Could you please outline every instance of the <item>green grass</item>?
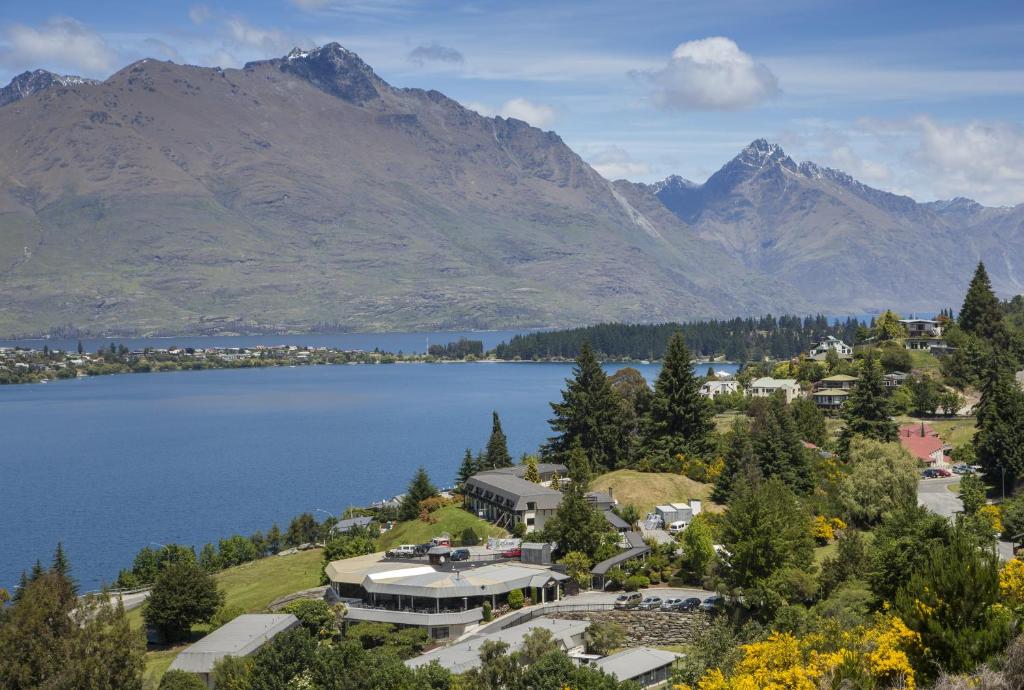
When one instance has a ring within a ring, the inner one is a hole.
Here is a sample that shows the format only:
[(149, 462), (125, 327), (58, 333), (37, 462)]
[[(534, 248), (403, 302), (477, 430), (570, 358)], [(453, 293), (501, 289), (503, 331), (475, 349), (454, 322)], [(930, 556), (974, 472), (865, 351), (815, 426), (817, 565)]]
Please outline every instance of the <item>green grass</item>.
[(652, 511), (655, 505), (673, 502), (684, 502), (690, 499), (697, 499), (705, 501), (705, 507), (716, 511), (717, 505), (709, 501), (712, 485), (698, 482), (681, 475), (666, 473), (648, 473), (624, 469), (603, 474), (591, 482), (591, 489), (597, 491), (606, 491), (611, 488), (620, 505), (633, 504), (642, 515)]
[(385, 550), (399, 544), (419, 544), (428, 542), (434, 537), (447, 533), (456, 540), (466, 528), (472, 528), (482, 539), (491, 536), (507, 536), (507, 531), (481, 519), (460, 507), (455, 505), (443, 507), (430, 515), (434, 522), (427, 523), (417, 519), (401, 523), (380, 537), (379, 548)]
[[(272, 601), (282, 596), (319, 586), (321, 573), (321, 549), (314, 549), (285, 556), (273, 556), (224, 570), (213, 577), (224, 592), (226, 597), (225, 607), (247, 613), (263, 612)], [(147, 651), (144, 679), (146, 688), (156, 688), (161, 678), (174, 658), (186, 645)], [(139, 629), (143, 627), (142, 608), (138, 607), (126, 614), (133, 628)], [(193, 627), (193, 635), (201, 635), (210, 631), (210, 626), (198, 625)]]
[(746, 416), (742, 413), (737, 411), (728, 411), (726, 412), (714, 415), (714, 422), (716, 426), (716, 430), (720, 433), (725, 433), (731, 430), (734, 420), (740, 416)]
[(918, 424), (922, 421), (933, 428), (940, 436), (943, 441), (956, 447), (972, 440), (976, 429), (976, 419), (972, 418), (946, 419), (938, 418), (934, 419), (930, 418), (923, 419), (907, 416), (901, 416), (896, 419), (900, 425), (911, 424)]
[[(834, 540), (828, 544), (814, 548), (814, 563), (819, 566), (828, 558), (835, 556), (838, 550), (838, 542)], [(873, 541), (875, 536), (873, 531), (861, 531), (861, 535), (866, 545), (870, 545)]]
[(912, 369), (928, 372), (939, 373), (940, 367), (938, 359), (932, 354), (925, 350), (909, 350), (911, 361)]

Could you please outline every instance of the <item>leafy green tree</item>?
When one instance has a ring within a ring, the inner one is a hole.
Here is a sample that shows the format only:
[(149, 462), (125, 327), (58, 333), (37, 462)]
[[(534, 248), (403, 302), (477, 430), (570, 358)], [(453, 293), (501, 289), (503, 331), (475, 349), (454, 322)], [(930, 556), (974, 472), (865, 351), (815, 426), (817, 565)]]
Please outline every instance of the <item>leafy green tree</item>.
[(402, 499), (399, 509), (399, 519), (405, 521), (416, 519), (420, 513), (420, 503), (427, 499), (438, 495), (438, 491), (431, 481), (425, 469), (421, 466), (414, 475), (406, 492)]
[(898, 441), (898, 427), (891, 416), (881, 371), (873, 354), (869, 354), (865, 359), (858, 384), (851, 394), (842, 411), (845, 426), (841, 434), (840, 441), (841, 451), (844, 456), (848, 455), (851, 439), (857, 435), (883, 442)]
[(457, 486), (462, 487), (466, 481), (480, 470), (470, 449), (467, 447), (457, 474)]
[(221, 567), (230, 567), (255, 560), (259, 557), (257, 550), (251, 540), (239, 535), (234, 535), (228, 538), (220, 540), (218, 545), (219, 559)]
[(868, 578), (872, 590), (879, 600), (892, 602), (898, 590), (906, 584), (912, 573), (922, 568), (927, 555), (934, 546), (947, 544), (950, 538), (950, 525), (946, 519), (919, 506), (913, 505), (885, 515), (881, 523), (874, 531), (875, 537), (870, 553), (870, 570)]
[(293, 518), (289, 525), (284, 538), (285, 545), (292, 547), (298, 546), (304, 544), (318, 542), (320, 535), (320, 526), (314, 516), (310, 512), (305, 512)]
[(159, 690), (206, 690), (207, 686), (196, 674), (179, 670), (169, 670), (162, 676), (159, 686)]
[(582, 457), (582, 449), (577, 447), (574, 451), (571, 465), (577, 468), (573, 475), (573, 480), (564, 491), (563, 499), (556, 513), (545, 524), (545, 538), (557, 542), (561, 551), (565, 553), (574, 551), (581, 552), (593, 560), (611, 529), (604, 517), (586, 497), (589, 480), (589, 476), (586, 469), (586, 458)]
[(1012, 488), (1016, 479), (1024, 470), (1024, 393), (1016, 386), (1011, 369), (1003, 363), (993, 360), (986, 367), (981, 390), (981, 400), (977, 409), (977, 430), (973, 441), (978, 463), (983, 467), (989, 482), (1002, 487), (1007, 480)]
[(300, 599), (287, 604), (284, 608), (285, 612), (293, 614), (310, 633), (319, 638), (328, 639), (337, 634), (337, 622), (335, 612), (327, 602), (322, 599)]
[(682, 566), (690, 578), (691, 582), (699, 583), (708, 570), (715, 557), (712, 532), (704, 514), (698, 514), (691, 522), (683, 532), (680, 538), (682, 553)]
[(219, 571), (222, 567), (220, 559), (215, 546), (211, 543), (207, 543), (203, 547), (200, 553), (199, 560), (199, 564), (202, 569), (209, 573), (213, 573)]
[(626, 634), (625, 627), (613, 621), (592, 621), (584, 633), (584, 639), (587, 653), (606, 656), (624, 645)]
[(959, 494), (963, 507), (964, 514), (969, 516), (975, 515), (978, 511), (986, 502), (986, 488), (984, 482), (976, 475), (970, 474), (962, 477), (960, 481), (960, 487)]
[(907, 383), (911, 393), (912, 411), (916, 414), (921, 416), (934, 415), (941, 402), (941, 396), (944, 390), (939, 383), (930, 377), (923, 376), (914, 378)]
[(193, 624), (209, 622), (224, 602), (224, 596), (209, 573), (204, 572), (196, 563), (180, 562), (170, 564), (159, 573), (143, 609), (143, 618), (148, 626), (155, 628), (170, 642), (187, 638)]
[(492, 413), (492, 430), (486, 447), (486, 451), (484, 456), (487, 469), (511, 467), (513, 465), (512, 458), (508, 450), (506, 434), (504, 434), (500, 420), (497, 411)]
[(838, 498), (849, 519), (856, 524), (867, 526), (877, 523), (886, 513), (907, 508), (915, 504), (919, 477), (915, 459), (899, 444), (883, 443), (869, 439), (855, 437), (852, 441), (849, 452), (850, 471), (840, 482), (838, 489)]
[(466, 527), (462, 532), (460, 538), (460, 544), (463, 546), (474, 546), (479, 544), (481, 540), (479, 535), (470, 527)]
[(650, 410), (645, 426), (644, 452), (647, 456), (656, 458), (656, 464), (667, 466), (669, 459), (679, 454), (700, 457), (708, 453), (711, 434), (715, 428), (708, 400), (699, 392), (704, 381), (693, 374), (691, 362), (692, 358), (681, 333), (677, 332), (672, 336), (660, 371), (655, 383), (653, 396), (650, 403)]
[(267, 547), (270, 554), (275, 555), (281, 550), (282, 542), (282, 536), (279, 527), (275, 521), (266, 535)]
[(287, 687), (294, 678), (308, 669), (312, 664), (317, 645), (316, 639), (306, 628), (301, 626), (280, 634), (262, 647), (254, 654), (250, 672), (250, 690), (280, 690)]
[(979, 262), (967, 292), (958, 317), (959, 328), (966, 333), (975, 335), (997, 346), (1004, 347), (1008, 344), (1008, 332), (1003, 319), (1003, 314), (999, 301), (991, 287), (991, 283), (983, 262)]
[(219, 690), (252, 690), (249, 677), (252, 661), (251, 657), (241, 657), (225, 656), (214, 664), (213, 673), (214, 686)]
[(570, 551), (558, 562), (566, 567), (566, 573), (581, 587), (586, 587), (590, 580), (590, 569), (593, 563), (586, 553), (575, 551)]
[(899, 590), (894, 603), (895, 611), (910, 629), (920, 634), (925, 656), (917, 666), (928, 675), (935, 675), (934, 669), (942, 669), (951, 673), (965, 673), (1003, 649), (1011, 636), (1012, 620), (1000, 606), (999, 573), (999, 559), (994, 549), (979, 549), (975, 540), (957, 529), (948, 544), (933, 545), (906, 585)]
[(753, 446), (748, 424), (744, 417), (737, 416), (733, 421), (731, 430), (725, 436), (723, 459), (724, 466), (716, 481), (712, 496), (713, 501), (723, 504), (730, 499), (734, 482), (742, 475), (753, 469), (756, 463)]
[(564, 461), (574, 444), (578, 443), (593, 464), (601, 469), (612, 469), (623, 465), (629, 459), (629, 438), (619, 399), (589, 344), (584, 343), (576, 360), (572, 378), (567, 380), (567, 387), (562, 393), (562, 402), (551, 404), (554, 416), (549, 423), (556, 436), (549, 438), (542, 450), (544, 456), (556, 461)]
[[(814, 545), (809, 514), (795, 493), (779, 477), (757, 482), (742, 478), (735, 486), (729, 506), (721, 522), (721, 540), (725, 550), (721, 574), (727, 585), (734, 590), (755, 590), (764, 586), (777, 571), (789, 567), (808, 569), (811, 563)], [(750, 605), (758, 606), (756, 601), (748, 601)]]
[(507, 654), (509, 646), (506, 642), (494, 640), (487, 640), (480, 645), (480, 665), (464, 675), (468, 687), (478, 690), (504, 690), (510, 688), (518, 688), (522, 672), (519, 662)]
[(880, 363), (883, 369), (886, 373), (899, 372), (910, 372), (913, 367), (912, 358), (909, 351), (903, 347), (887, 347), (881, 349), (880, 359)]
[(874, 334), (878, 340), (883, 341), (905, 338), (907, 334), (906, 330), (899, 320), (899, 315), (890, 310), (886, 310), (875, 320)]
[(862, 533), (851, 529), (846, 529), (838, 537), (836, 543), (836, 555), (825, 560), (822, 565), (821, 584), (823, 592), (827, 597), (842, 584), (851, 580), (860, 580), (866, 578), (869, 572), (868, 548)]

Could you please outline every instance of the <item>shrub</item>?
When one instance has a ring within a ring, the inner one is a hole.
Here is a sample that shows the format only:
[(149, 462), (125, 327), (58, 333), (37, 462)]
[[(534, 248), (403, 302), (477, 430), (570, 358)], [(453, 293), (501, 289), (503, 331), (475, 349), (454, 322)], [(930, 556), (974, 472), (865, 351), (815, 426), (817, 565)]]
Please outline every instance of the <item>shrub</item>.
[(480, 544), (480, 538), (472, 528), (467, 527), (461, 534), (460, 539), (461, 546), (474, 546)]
[(285, 612), (294, 614), (303, 626), (307, 628), (313, 634), (322, 638), (328, 638), (334, 635), (335, 629), (335, 615), (330, 606), (323, 600), (301, 599), (287, 604), (284, 608)]
[(649, 587), (650, 585), (650, 581), (646, 576), (640, 575), (634, 575), (627, 578), (626, 579), (623, 585), (625, 590), (630, 592)]
[(170, 670), (165, 673), (159, 685), (159, 690), (206, 690), (206, 684), (200, 680), (198, 676), (192, 673), (178, 670)]
[(523, 607), (525, 601), (525, 597), (522, 590), (516, 589), (508, 593), (508, 605), (513, 610), (517, 610)]
[(484, 621), (487, 622), (491, 621), (493, 616), (492, 611), (492, 604), (488, 601), (484, 601), (482, 606), (483, 618)]

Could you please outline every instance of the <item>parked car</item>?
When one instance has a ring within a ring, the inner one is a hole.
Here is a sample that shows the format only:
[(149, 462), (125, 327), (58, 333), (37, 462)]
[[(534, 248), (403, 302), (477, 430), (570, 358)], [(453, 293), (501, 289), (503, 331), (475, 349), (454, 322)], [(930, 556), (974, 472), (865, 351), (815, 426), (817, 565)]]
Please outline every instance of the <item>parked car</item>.
[(670, 523), (667, 527), (667, 531), (671, 534), (676, 534), (681, 532), (685, 530), (687, 522), (682, 521), (675, 521)]
[(385, 555), (392, 558), (410, 558), (416, 555), (417, 546), (410, 544), (404, 544), (387, 551)]
[(449, 537), (445, 536), (441, 536), (439, 537), (434, 537), (431, 541), (432, 545), (437, 546), (451, 546), (451, 541)]
[(679, 611), (690, 612), (698, 610), (702, 604), (701, 599), (694, 597), (690, 597), (683, 600), (682, 601), (678, 608)]
[(664, 599), (660, 606), (660, 610), (665, 611), (671, 611), (678, 610), (679, 605), (684, 601), (680, 598), (676, 598), (672, 597)]
[(628, 593), (624, 593), (617, 597), (614, 603), (614, 608), (619, 609), (628, 609), (637, 607), (641, 602), (643, 598), (642, 595), (637, 592), (632, 592)]
[(940, 477), (951, 477), (953, 473), (949, 470), (944, 468), (935, 468), (938, 473)]
[(654, 610), (659, 609), (662, 603), (662, 598), (654, 596), (644, 597), (637, 607), (638, 609), (647, 610)]
[(963, 475), (972, 473), (972, 470), (965, 464), (956, 464), (951, 467), (951, 470), (954, 474)]
[(925, 478), (938, 478), (943, 477), (942, 470), (935, 468), (928, 468), (923, 471), (922, 476)]
[(449, 561), (468, 561), (470, 556), (469, 550), (464, 548), (457, 548), (452, 551), (449, 556)]
[(501, 553), (502, 557), (509, 558), (519, 558), (522, 556), (522, 552), (521, 547), (515, 547), (510, 549), (506, 550)]
[(708, 612), (720, 609), (724, 606), (725, 600), (721, 595), (713, 595), (704, 599), (700, 606), (700, 610)]
[(423, 556), (427, 555), (428, 551), (435, 546), (431, 543), (427, 543), (423, 544), (415, 545), (414, 556)]

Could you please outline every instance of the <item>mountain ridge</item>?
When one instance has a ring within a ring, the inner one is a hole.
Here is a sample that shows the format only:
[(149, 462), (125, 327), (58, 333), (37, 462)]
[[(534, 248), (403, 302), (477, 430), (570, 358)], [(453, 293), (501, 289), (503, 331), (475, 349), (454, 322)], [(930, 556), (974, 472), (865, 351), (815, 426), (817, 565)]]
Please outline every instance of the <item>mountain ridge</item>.
[[(757, 139), (702, 185), (671, 177), (656, 185), (605, 180), (557, 136), (514, 119), (482, 116), (435, 90), (392, 87), (350, 50), (330, 44), (228, 69), (140, 59), (98, 84), (50, 85), (0, 108), (0, 146), (12, 153), (0, 161), (0, 289), (11, 298), (0, 314), (0, 333), (41, 332), (55, 327), (118, 333), (257, 332), (310, 329), (318, 324), (361, 330), (567, 326), (614, 320), (651, 322), (786, 311), (844, 313), (882, 304), (920, 309), (951, 302), (960, 275), (916, 304), (907, 299), (910, 277), (872, 282), (872, 269), (852, 260), (836, 261), (837, 275), (851, 284), (834, 295), (807, 283), (806, 263), (835, 261), (863, 232), (879, 240), (878, 227), (920, 239), (922, 222), (963, 217), (995, 226), (974, 238), (977, 255), (992, 254), (997, 235), (1016, 243), (1022, 233), (1014, 218), (961, 204), (906, 207), (900, 197), (862, 185), (843, 173), (792, 161), (779, 146)], [(830, 234), (792, 222), (796, 214), (843, 227)], [(1007, 259), (992, 272), (1003, 286), (1019, 269)], [(822, 247), (819, 235), (832, 235), (835, 247)]]

